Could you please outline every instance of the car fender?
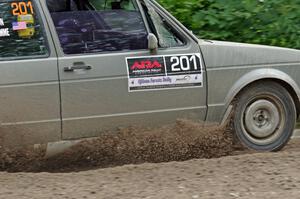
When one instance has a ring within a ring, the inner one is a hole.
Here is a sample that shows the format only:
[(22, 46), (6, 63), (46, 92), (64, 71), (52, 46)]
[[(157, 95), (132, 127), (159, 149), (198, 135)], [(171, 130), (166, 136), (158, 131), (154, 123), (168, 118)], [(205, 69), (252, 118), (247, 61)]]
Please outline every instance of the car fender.
[(226, 110), (223, 116), (222, 124), (224, 124), (227, 120), (230, 115), (232, 108), (233, 108), (232, 103), (234, 99), (242, 90), (244, 88), (248, 85), (256, 81), (266, 79), (274, 79), (282, 81), (286, 83), (292, 87), (296, 94), (298, 98), (298, 102), (300, 99), (300, 91), (299, 87), (295, 81), (286, 73), (282, 71), (276, 69), (268, 68), (262, 68), (264, 69), (259, 69), (253, 70), (249, 72), (244, 75), (237, 81), (235, 83), (231, 88), (228, 93), (225, 99), (225, 110)]

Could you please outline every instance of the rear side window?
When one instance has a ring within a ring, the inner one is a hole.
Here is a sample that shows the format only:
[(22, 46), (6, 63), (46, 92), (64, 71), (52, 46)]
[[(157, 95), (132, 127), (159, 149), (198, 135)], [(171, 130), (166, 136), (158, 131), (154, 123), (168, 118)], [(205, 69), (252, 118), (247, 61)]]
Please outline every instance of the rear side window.
[(29, 0), (21, 1), (16, 0), (12, 1), (0, 1), (0, 6), (0, 58), (11, 58), (18, 57), (35, 56), (48, 55), (45, 38), (43, 33), (43, 29), (41, 25), (40, 20), (37, 14), (37, 10), (34, 2)]
[(65, 54), (77, 54), (96, 53), (118, 51), (127, 51), (132, 50), (147, 49), (147, 32), (141, 15), (137, 5), (131, 0), (122, 1), (118, 0), (65, 0), (47, 0), (47, 4), (59, 38), (61, 46)]

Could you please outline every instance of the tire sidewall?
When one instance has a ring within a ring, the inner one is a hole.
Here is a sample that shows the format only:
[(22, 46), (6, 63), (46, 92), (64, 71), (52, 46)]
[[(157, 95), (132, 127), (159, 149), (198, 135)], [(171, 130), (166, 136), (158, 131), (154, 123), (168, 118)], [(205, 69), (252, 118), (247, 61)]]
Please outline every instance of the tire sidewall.
[[(243, 92), (238, 99), (236, 106), (236, 112), (234, 115), (234, 127), (236, 135), (239, 139), (246, 147), (259, 151), (277, 151), (283, 148), (290, 139), (293, 133), (296, 121), (296, 110), (294, 102), (291, 96), (287, 91), (287, 90), (277, 83), (267, 83), (259, 84), (252, 86)], [(267, 95), (271, 96), (280, 102), (282, 106), (285, 115), (284, 120), (284, 125), (282, 131), (283, 131), (277, 139), (273, 142), (269, 144), (265, 145), (261, 145), (254, 143), (245, 135), (244, 130), (241, 125), (242, 120), (243, 120), (246, 109), (250, 101), (256, 97), (260, 96), (263, 95)]]

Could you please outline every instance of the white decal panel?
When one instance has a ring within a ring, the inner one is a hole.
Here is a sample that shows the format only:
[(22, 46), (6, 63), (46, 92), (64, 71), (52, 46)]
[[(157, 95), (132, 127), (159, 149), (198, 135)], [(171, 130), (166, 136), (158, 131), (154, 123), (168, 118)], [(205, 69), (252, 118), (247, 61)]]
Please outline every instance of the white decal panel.
[(154, 56), (140, 57), (126, 58), (128, 75), (128, 88), (130, 92), (137, 91), (153, 90), (168, 89), (180, 88), (195, 87), (203, 87), (203, 66), (200, 54), (186, 54), (184, 55), (176, 55)]

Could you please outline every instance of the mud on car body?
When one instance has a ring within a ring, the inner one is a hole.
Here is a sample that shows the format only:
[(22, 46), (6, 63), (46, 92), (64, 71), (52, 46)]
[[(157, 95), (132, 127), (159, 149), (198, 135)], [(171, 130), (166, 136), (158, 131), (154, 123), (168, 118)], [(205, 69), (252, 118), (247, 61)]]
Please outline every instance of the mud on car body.
[(298, 50), (247, 44), (201, 40), (196, 37), (157, 3), (151, 0), (5, 0), (0, 2), (0, 102), (1, 140), (3, 145), (7, 146), (75, 140), (99, 136), (102, 132), (119, 127), (138, 125), (154, 126), (173, 122), (179, 118), (223, 123), (231, 115), (236, 135), (247, 147), (262, 151), (279, 151), (288, 141), (293, 133), (296, 117), (299, 112), (300, 54)]

